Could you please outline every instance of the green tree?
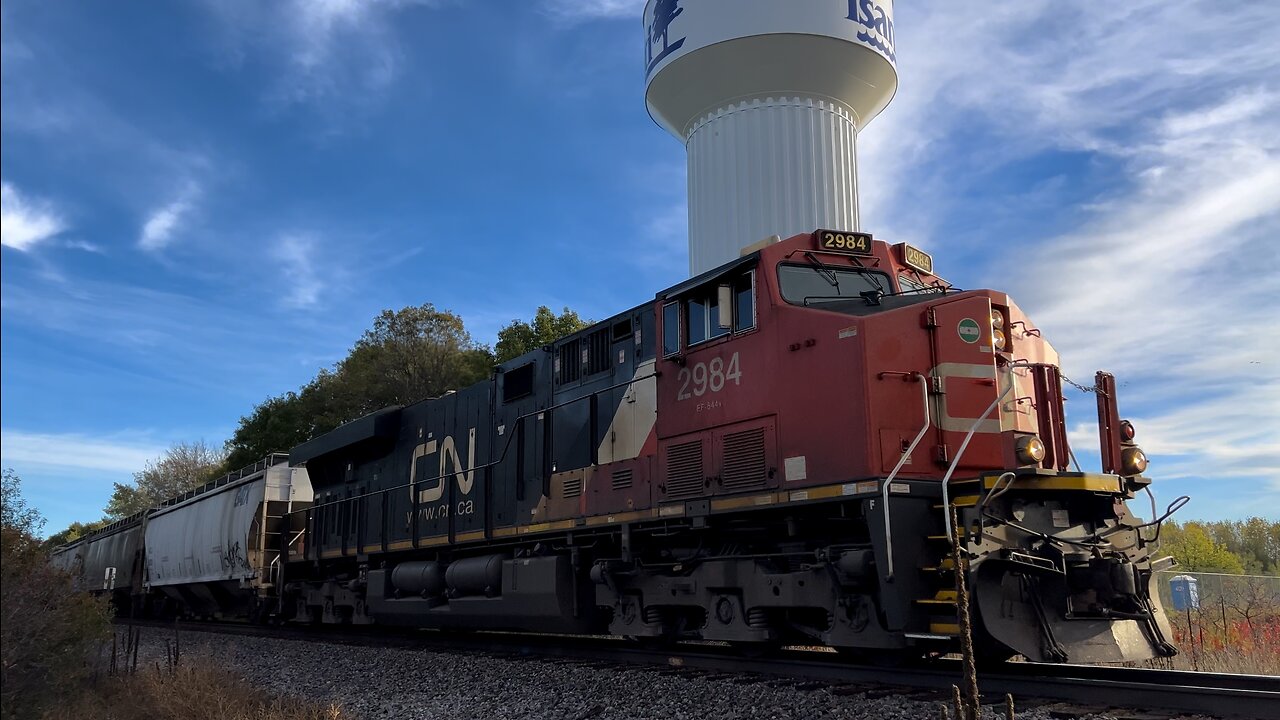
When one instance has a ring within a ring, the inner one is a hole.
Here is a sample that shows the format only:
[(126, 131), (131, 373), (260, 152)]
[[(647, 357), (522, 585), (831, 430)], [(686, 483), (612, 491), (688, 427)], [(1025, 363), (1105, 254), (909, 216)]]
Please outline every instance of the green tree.
[(418, 307), (408, 307), (396, 312), (385, 310), (374, 320), (374, 324), (357, 342), (346, 359), (339, 363), (332, 377), (319, 376), (315, 384), (332, 402), (328, 409), (345, 422), (390, 405), (406, 405), (471, 385), (489, 376), (493, 363), (493, 356), (486, 347), (475, 342), (465, 328), (462, 318), (448, 311), (441, 311), (428, 303)]
[(0, 476), (0, 526), (4, 530), (3, 539), (6, 557), (10, 554), (20, 555), (30, 550), (35, 539), (43, 527), (44, 520), (37, 510), (28, 505), (21, 493), (21, 480), (12, 468), (5, 468)]
[(591, 321), (582, 319), (575, 311), (565, 307), (558, 316), (545, 306), (541, 306), (537, 310), (531, 323), (527, 323), (521, 320), (514, 320), (498, 332), (498, 338), (495, 350), (497, 362), (504, 362), (551, 343), (590, 325)]
[(106, 514), (111, 519), (119, 519), (158, 505), (165, 500), (202, 485), (218, 476), (222, 471), (225, 455), (223, 451), (209, 447), (202, 441), (191, 443), (175, 443), (161, 457), (147, 463), (144, 469), (134, 474), (134, 482), (130, 484), (115, 483), (112, 495), (106, 508)]
[(308, 406), (315, 405), (315, 396), (304, 399), (303, 394), (292, 391), (269, 398), (255, 407), (252, 413), (240, 418), (239, 424), (232, 438), (226, 442), (227, 458), (223, 467), (229, 471), (250, 465), (273, 452), (285, 452), (310, 438), (315, 426), (315, 418)]
[(1161, 530), (1159, 545), (1161, 550), (1170, 554), (1178, 561), (1180, 568), (1187, 571), (1218, 572), (1240, 574), (1245, 571), (1240, 558), (1228, 550), (1225, 545), (1214, 542), (1208, 529), (1204, 524), (1192, 521), (1182, 525), (1170, 522), (1165, 523)]
[(251, 414), (242, 417), (232, 438), (226, 443), (228, 469), (240, 468), (274, 451), (285, 451), (307, 440), (383, 407), (409, 404), (469, 386), (489, 376), (494, 360), (488, 348), (474, 341), (458, 315), (428, 305), (383, 311), (342, 361), (330, 369), (321, 369), (315, 378), (297, 391), (270, 398), (255, 407)]
[(65, 529), (46, 538), (44, 542), (44, 547), (48, 552), (62, 546), (76, 541), (88, 534), (109, 524), (110, 520), (105, 518), (100, 520), (87, 523), (77, 521), (73, 522)]

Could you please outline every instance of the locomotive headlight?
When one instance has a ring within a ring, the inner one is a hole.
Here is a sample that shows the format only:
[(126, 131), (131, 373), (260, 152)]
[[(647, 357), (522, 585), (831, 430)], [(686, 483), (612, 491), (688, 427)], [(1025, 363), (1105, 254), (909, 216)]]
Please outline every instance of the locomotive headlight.
[(991, 311), (991, 322), (994, 329), (1003, 329), (1005, 322), (1003, 314), (999, 310), (993, 309)]
[(1123, 475), (1128, 476), (1134, 476), (1142, 474), (1147, 468), (1149, 463), (1148, 459), (1144, 452), (1138, 446), (1127, 446), (1122, 449), (1121, 456), (1121, 470)]
[(1121, 420), (1120, 425), (1120, 433), (1123, 442), (1132, 442), (1136, 436), (1136, 430), (1133, 424), (1127, 420)]
[(1004, 332), (997, 328), (993, 328), (992, 333), (992, 337), (993, 345), (996, 351), (1003, 351), (1006, 347), (1007, 342)]
[(1046, 455), (1046, 448), (1042, 440), (1037, 435), (1025, 435), (1018, 438), (1015, 445), (1016, 454), (1018, 461), (1022, 464), (1038, 464), (1042, 462)]

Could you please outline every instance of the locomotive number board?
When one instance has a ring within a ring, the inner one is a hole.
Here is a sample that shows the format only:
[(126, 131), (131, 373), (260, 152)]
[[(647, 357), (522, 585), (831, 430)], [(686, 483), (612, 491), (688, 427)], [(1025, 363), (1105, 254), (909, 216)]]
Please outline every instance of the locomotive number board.
[(819, 250), (860, 255), (872, 255), (872, 235), (866, 233), (850, 232), (842, 232), (827, 230), (820, 230), (816, 232), (817, 244)]
[(933, 274), (933, 259), (929, 254), (910, 245), (902, 243), (903, 260), (905, 264), (919, 271), (929, 274)]

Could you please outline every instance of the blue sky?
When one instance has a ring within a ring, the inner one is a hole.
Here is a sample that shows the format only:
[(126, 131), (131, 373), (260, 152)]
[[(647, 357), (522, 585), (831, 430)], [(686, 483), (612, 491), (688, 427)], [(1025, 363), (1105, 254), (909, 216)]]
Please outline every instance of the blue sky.
[[(29, 499), (49, 517), (49, 530), (97, 517), (112, 487), (176, 440), (223, 441), (256, 401), (298, 386), (342, 356), (378, 311), (429, 301), (462, 314), (477, 340), (492, 343), (498, 327), (545, 304), (601, 318), (685, 277), (684, 149), (649, 120), (642, 101), (640, 0), (367, 0), (116, 3), (7, 0), (3, 6), (2, 174), (3, 206), (0, 432), (3, 465), (19, 471)], [(971, 15), (958, 3), (899, 3), (896, 26), (901, 89), (889, 108), (859, 137), (863, 229), (930, 249), (942, 273), (959, 286), (1005, 288), (1036, 318), (1063, 356), (1065, 374), (1084, 381), (1100, 366), (1120, 375), (1122, 413), (1136, 420), (1162, 504), (1185, 492), (1195, 498), (1183, 517), (1228, 518), (1257, 514), (1280, 519), (1280, 322), (1280, 52), (1280, 4), (1170, 0), (1071, 4), (1045, 0), (991, 5)], [(1072, 394), (1068, 417), (1078, 446), (1095, 446), (1091, 397)]]

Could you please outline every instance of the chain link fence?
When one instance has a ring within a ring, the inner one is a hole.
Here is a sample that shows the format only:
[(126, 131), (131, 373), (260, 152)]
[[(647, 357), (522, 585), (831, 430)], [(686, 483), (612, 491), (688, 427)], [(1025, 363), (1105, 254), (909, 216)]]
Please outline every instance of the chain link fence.
[(1172, 663), (1176, 668), (1206, 671), (1280, 675), (1280, 576), (1243, 575), (1174, 571), (1158, 572), (1156, 579), (1160, 599), (1173, 627), (1176, 643), (1182, 653)]

